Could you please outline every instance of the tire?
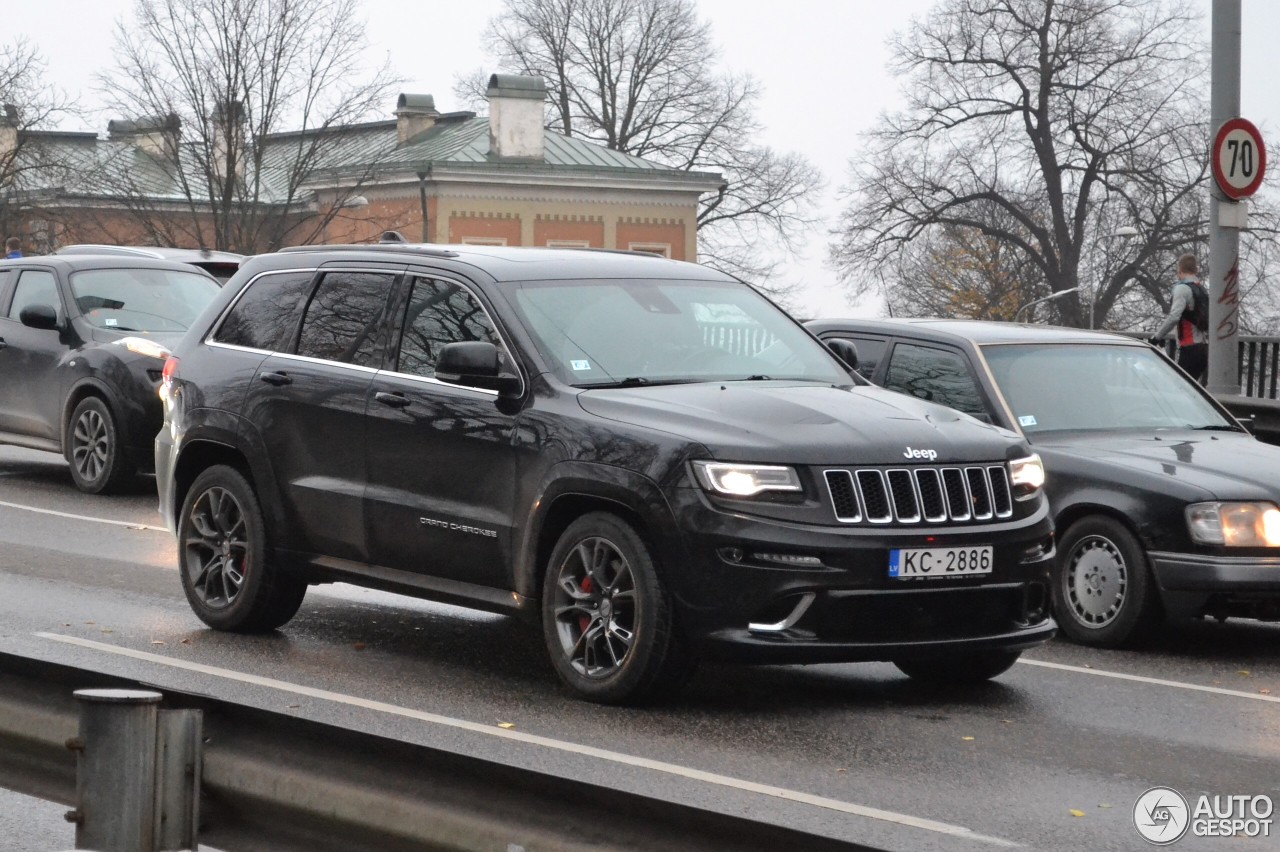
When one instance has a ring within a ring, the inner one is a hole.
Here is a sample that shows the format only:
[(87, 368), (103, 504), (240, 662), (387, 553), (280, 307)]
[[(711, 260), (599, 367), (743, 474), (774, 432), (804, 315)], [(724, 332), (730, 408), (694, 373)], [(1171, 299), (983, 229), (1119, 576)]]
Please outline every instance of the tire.
[(67, 424), (64, 445), (65, 456), (70, 465), (72, 478), (78, 490), (91, 494), (104, 494), (117, 492), (136, 478), (137, 471), (124, 446), (114, 417), (105, 401), (101, 397), (90, 396), (83, 399), (75, 408)]
[(928, 683), (958, 685), (983, 683), (1008, 671), (1020, 657), (1021, 651), (986, 651), (932, 658), (894, 661), (898, 669), (913, 679)]
[(1121, 523), (1109, 517), (1096, 515), (1084, 518), (1071, 525), (1061, 539), (1052, 584), (1053, 607), (1056, 620), (1066, 636), (1081, 644), (1110, 648), (1122, 647), (1145, 638), (1163, 619), (1157, 590), (1144, 552), (1135, 536)]
[(650, 550), (633, 527), (613, 514), (597, 512), (578, 518), (561, 535), (546, 566), (542, 594), (542, 618), (545, 643), (559, 678), (582, 699), (605, 704), (637, 703), (674, 693), (691, 677), (697, 662), (678, 637), (670, 599), (658, 578)]
[(306, 583), (270, 566), (266, 559), (267, 545), (261, 507), (251, 485), (237, 469), (221, 465), (208, 468), (196, 478), (188, 492), (178, 520), (179, 569), (183, 588), (192, 610), (206, 625), (219, 630), (244, 633), (269, 632), (287, 623), (298, 611), (306, 592)]

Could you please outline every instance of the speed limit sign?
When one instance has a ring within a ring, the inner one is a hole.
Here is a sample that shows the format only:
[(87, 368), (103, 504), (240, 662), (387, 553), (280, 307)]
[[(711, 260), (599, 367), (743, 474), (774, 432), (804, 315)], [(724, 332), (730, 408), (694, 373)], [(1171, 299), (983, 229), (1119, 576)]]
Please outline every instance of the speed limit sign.
[(1265, 149), (1261, 135), (1255, 125), (1243, 118), (1235, 118), (1227, 121), (1219, 129), (1214, 140), (1211, 157), (1213, 174), (1219, 187), (1225, 195), (1235, 201), (1253, 195), (1259, 188), (1263, 179), (1266, 162)]

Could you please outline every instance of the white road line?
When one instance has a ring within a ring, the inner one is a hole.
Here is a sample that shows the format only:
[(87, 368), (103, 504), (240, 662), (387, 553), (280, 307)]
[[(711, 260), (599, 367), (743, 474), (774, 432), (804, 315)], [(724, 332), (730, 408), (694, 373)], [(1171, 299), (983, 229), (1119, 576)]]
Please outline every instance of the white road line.
[(1095, 669), (1037, 660), (1022, 658), (1018, 662), (1023, 664), (1045, 668), (1156, 685), (1275, 703), (1280, 703), (1280, 696), (1261, 694), (1161, 679), (1104, 670)]
[(166, 528), (138, 523), (93, 517), (28, 506), (4, 501), (0, 501), (0, 507), (12, 508), (42, 514), (77, 520), (124, 527), (131, 529), (155, 531), (160, 532), (169, 532)]
[(964, 827), (735, 778), (679, 765), (426, 712), (273, 679), (60, 634), (41, 632), (34, 634), (41, 638), (198, 673), (456, 729), (667, 774), (705, 783), (809, 805), (848, 814), (1009, 848), (1020, 845), (1010, 841), (980, 834)]

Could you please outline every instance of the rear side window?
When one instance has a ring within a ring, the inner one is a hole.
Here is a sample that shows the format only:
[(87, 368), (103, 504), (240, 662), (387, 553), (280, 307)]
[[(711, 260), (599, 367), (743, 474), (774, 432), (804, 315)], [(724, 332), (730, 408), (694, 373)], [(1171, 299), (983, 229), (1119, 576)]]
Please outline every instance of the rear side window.
[(480, 303), (465, 288), (449, 282), (419, 278), (414, 280), (406, 314), (397, 368), (397, 372), (419, 376), (433, 376), (441, 346), (455, 342), (482, 341), (500, 345), (489, 318)]
[(884, 382), (886, 388), (926, 399), (982, 419), (989, 418), (981, 394), (964, 358), (954, 352), (916, 345), (899, 343), (893, 350)]
[(322, 278), (306, 308), (297, 348), (298, 355), (363, 366), (375, 366), (379, 340), (388, 296), (396, 276), (390, 273), (350, 272), (330, 272)]
[(9, 289), (9, 284), (13, 273), (9, 270), (0, 270), (0, 312), (7, 316)]
[(24, 270), (19, 277), (9, 312), (9, 317), (16, 320), (20, 318), (21, 311), (28, 306), (37, 305), (46, 305), (53, 307), (59, 317), (63, 315), (61, 301), (58, 294), (55, 279), (52, 273), (41, 270)]
[(216, 333), (215, 342), (269, 351), (288, 351), (314, 277), (312, 270), (264, 274), (252, 282), (236, 302)]

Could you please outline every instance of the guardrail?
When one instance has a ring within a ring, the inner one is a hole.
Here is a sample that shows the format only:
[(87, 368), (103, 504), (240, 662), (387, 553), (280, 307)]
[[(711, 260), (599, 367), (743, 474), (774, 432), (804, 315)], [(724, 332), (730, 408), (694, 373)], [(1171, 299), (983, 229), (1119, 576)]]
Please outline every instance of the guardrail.
[[(376, 736), (203, 696), (165, 690), (158, 711), (198, 711), (199, 752), (177, 759), (177, 766), (196, 767), (198, 840), (222, 849), (331, 850), (347, 852), (439, 849), (462, 850), (757, 849), (864, 850), (869, 848), (765, 823), (446, 751)], [(139, 689), (143, 684), (85, 669), (0, 653), (0, 786), (72, 807), (70, 821), (86, 820), (96, 796), (86, 789), (95, 773), (83, 767), (99, 724), (87, 724), (72, 691), (85, 688)], [(131, 844), (94, 846), (102, 852), (149, 852)], [(191, 714), (175, 714), (190, 731)], [(78, 792), (77, 759), (81, 764)]]

